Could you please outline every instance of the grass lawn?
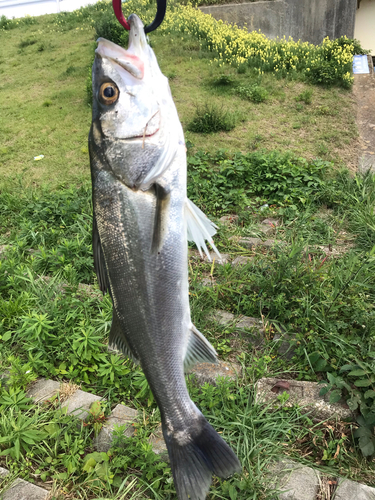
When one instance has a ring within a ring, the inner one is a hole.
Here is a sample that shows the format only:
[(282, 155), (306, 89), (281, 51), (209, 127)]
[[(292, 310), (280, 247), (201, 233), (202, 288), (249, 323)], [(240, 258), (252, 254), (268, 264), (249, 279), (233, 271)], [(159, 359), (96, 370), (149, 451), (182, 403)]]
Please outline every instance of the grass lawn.
[[(214, 480), (209, 499), (267, 500), (277, 496), (270, 485), (267, 465), (283, 455), (318, 468), (330, 477), (345, 476), (374, 486), (375, 312), (375, 259), (372, 252), (375, 245), (375, 177), (349, 175), (356, 162), (357, 134), (351, 90), (313, 86), (300, 79), (282, 79), (271, 73), (259, 76), (249, 68), (244, 73), (232, 67), (213, 63), (214, 54), (201, 49), (198, 41), (191, 36), (155, 32), (150, 39), (162, 70), (168, 77), (187, 140), (188, 156), (189, 196), (220, 226), (215, 241), (221, 253), (251, 257), (245, 267), (211, 264), (192, 258), (188, 261), (193, 321), (217, 349), (222, 359), (242, 364), (242, 373), (238, 380), (199, 389), (189, 380), (192, 398), (237, 452), (244, 468), (243, 474), (225, 481)], [(168, 464), (157, 460), (147, 441), (161, 419), (141, 371), (128, 360), (106, 352), (111, 316), (111, 299), (99, 295), (93, 269), (91, 245), (91, 199), (87, 137), (91, 119), (86, 87), (93, 56), (95, 34), (90, 15), (78, 24), (71, 16), (45, 16), (1, 32), (0, 92), (0, 246), (4, 246), (0, 258), (0, 373), (10, 369), (10, 386), (0, 385), (0, 463), (14, 475), (52, 489), (51, 499), (174, 499), (175, 495)], [(56, 399), (41, 408), (25, 397), (25, 388), (36, 376), (68, 381), (107, 399), (99, 413), (107, 416), (116, 403), (124, 403), (140, 411), (136, 438), (121, 439), (94, 468), (89, 466), (98, 419), (94, 415), (87, 426), (77, 427), (73, 419), (62, 412)], [(256, 380), (267, 375), (329, 383), (335, 401), (342, 396), (360, 417), (350, 422), (316, 422), (297, 407), (264, 408), (253, 400)], [(216, 325), (208, 316), (216, 308), (261, 319), (266, 326), (265, 342), (259, 347), (234, 335), (232, 328)], [(197, 107), (208, 103), (231, 113), (237, 126), (229, 131), (206, 135), (188, 131)], [(263, 237), (258, 224), (268, 216), (279, 221), (273, 236), (279, 243), (274, 249), (245, 249), (240, 238)], [(296, 355), (289, 361), (279, 355), (273, 337), (280, 331), (287, 335)], [(241, 97), (241, 87), (263, 95), (262, 103)], [(225, 214), (238, 215), (228, 226), (218, 220)], [(94, 292), (82, 293), (81, 283), (92, 285)]]

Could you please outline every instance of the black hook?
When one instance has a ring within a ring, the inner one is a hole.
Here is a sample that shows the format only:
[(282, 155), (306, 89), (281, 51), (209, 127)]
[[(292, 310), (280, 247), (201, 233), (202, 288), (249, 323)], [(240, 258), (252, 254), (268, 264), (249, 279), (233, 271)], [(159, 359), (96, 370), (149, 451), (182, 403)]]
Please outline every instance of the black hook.
[(164, 19), (166, 12), (166, 0), (157, 0), (157, 12), (154, 20), (152, 23), (145, 27), (145, 32), (146, 34), (151, 32), (158, 28)]
[[(152, 23), (144, 28), (146, 34), (151, 32), (158, 28), (164, 19), (166, 12), (166, 0), (157, 0), (157, 12), (155, 18)], [(130, 27), (123, 15), (121, 5), (121, 0), (112, 0), (113, 7), (116, 17), (120, 23), (125, 29), (130, 30)]]

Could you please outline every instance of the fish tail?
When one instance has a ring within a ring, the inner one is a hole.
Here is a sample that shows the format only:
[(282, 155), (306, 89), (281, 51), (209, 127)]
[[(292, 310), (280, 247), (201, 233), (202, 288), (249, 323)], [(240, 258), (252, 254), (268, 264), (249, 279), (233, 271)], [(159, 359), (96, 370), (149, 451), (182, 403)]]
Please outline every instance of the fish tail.
[(179, 500), (204, 500), (209, 490), (213, 473), (219, 477), (224, 478), (241, 471), (241, 466), (237, 457), (230, 447), (213, 428), (201, 413), (198, 420), (194, 420), (191, 426), (176, 432), (171, 432), (163, 425), (163, 432), (171, 463), (175, 486)]

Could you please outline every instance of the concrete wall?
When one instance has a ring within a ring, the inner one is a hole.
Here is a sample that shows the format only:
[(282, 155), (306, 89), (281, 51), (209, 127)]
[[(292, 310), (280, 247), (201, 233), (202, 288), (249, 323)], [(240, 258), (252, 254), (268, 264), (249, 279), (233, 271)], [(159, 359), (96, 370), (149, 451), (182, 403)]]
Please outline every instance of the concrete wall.
[(234, 23), (241, 27), (246, 26), (249, 31), (260, 29), (265, 35), (271, 38), (291, 36), (296, 40), (308, 41), (318, 45), (325, 37), (336, 38), (345, 35), (352, 38), (354, 34), (355, 17), (357, 0), (275, 0), (273, 1), (262, 1), (249, 3), (221, 5), (201, 7), (202, 11), (210, 14), (217, 19), (221, 19), (230, 23)]
[(359, 9), (357, 9), (356, 16), (355, 24), (354, 37), (360, 41), (363, 48), (367, 50), (370, 50), (372, 55), (375, 55), (375, 0), (361, 0)]
[(86, 5), (95, 3), (99, 0), (20, 0), (0, 0), (0, 17), (4, 15), (8, 18), (16, 18), (23, 17), (27, 15), (32, 16), (37, 16), (46, 14), (57, 13), (61, 11), (72, 11)]

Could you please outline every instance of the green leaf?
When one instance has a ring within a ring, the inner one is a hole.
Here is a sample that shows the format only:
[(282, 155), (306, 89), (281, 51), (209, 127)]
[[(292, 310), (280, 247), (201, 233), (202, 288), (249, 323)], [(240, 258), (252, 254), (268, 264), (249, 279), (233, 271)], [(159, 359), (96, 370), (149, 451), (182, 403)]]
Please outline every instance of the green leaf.
[(85, 465), (89, 460), (93, 459), (97, 463), (101, 463), (104, 459), (104, 455), (108, 455), (106, 453), (98, 452), (92, 452), (94, 453), (87, 454), (84, 459), (83, 462)]
[(103, 480), (108, 480), (109, 478), (109, 466), (108, 462), (104, 462), (100, 464), (99, 464), (95, 467), (95, 471), (98, 477)]
[(357, 410), (359, 401), (361, 399), (357, 396), (353, 396), (347, 400), (347, 404), (348, 404), (350, 410), (353, 411)]
[(338, 402), (341, 398), (341, 390), (339, 389), (335, 389), (337, 390), (333, 390), (330, 394), (329, 403), (334, 403)]
[(368, 427), (362, 426), (361, 425), (354, 433), (354, 437), (359, 438), (368, 437), (366, 438), (371, 438), (372, 434), (372, 432)]
[(359, 445), (362, 453), (365, 457), (373, 455), (375, 450), (373, 440), (368, 437), (361, 437), (359, 440)]
[(358, 370), (354, 370), (349, 373), (348, 372), (348, 376), (363, 376), (367, 374), (368, 372), (362, 369), (356, 369)]
[(367, 391), (366, 391), (364, 395), (365, 399), (371, 398), (375, 398), (375, 391), (371, 389)]
[(14, 332), (9, 331), (5, 332), (2, 336), (2, 340), (5, 342), (9, 340), (10, 340), (11, 336), (12, 338), (12, 333)]
[(328, 386), (324, 386), (326, 387), (322, 387), (319, 392), (319, 396), (324, 396), (330, 389), (330, 387)]
[(343, 365), (340, 369), (340, 372), (352, 370), (357, 366), (355, 365), (349, 364), (345, 364), (347, 365)]
[(15, 455), (17, 459), (18, 461), (20, 457), (20, 441), (18, 437), (15, 441), (14, 445)]
[(372, 384), (371, 380), (362, 379), (360, 380), (356, 380), (354, 383), (355, 386), (358, 387), (367, 387), (371, 385), (373, 385)]
[(327, 363), (325, 359), (319, 359), (317, 363), (316, 363), (314, 368), (315, 368), (316, 371), (325, 371), (327, 368)]
[(95, 458), (89, 458), (86, 462), (83, 468), (83, 471), (90, 473), (96, 467), (97, 463), (94, 459)]
[(237, 492), (233, 485), (230, 485), (229, 488), (229, 495), (231, 500), (236, 500), (237, 498)]
[(45, 431), (48, 433), (48, 436), (52, 437), (59, 433), (60, 429), (59, 425), (55, 423), (50, 423), (44, 426)]

